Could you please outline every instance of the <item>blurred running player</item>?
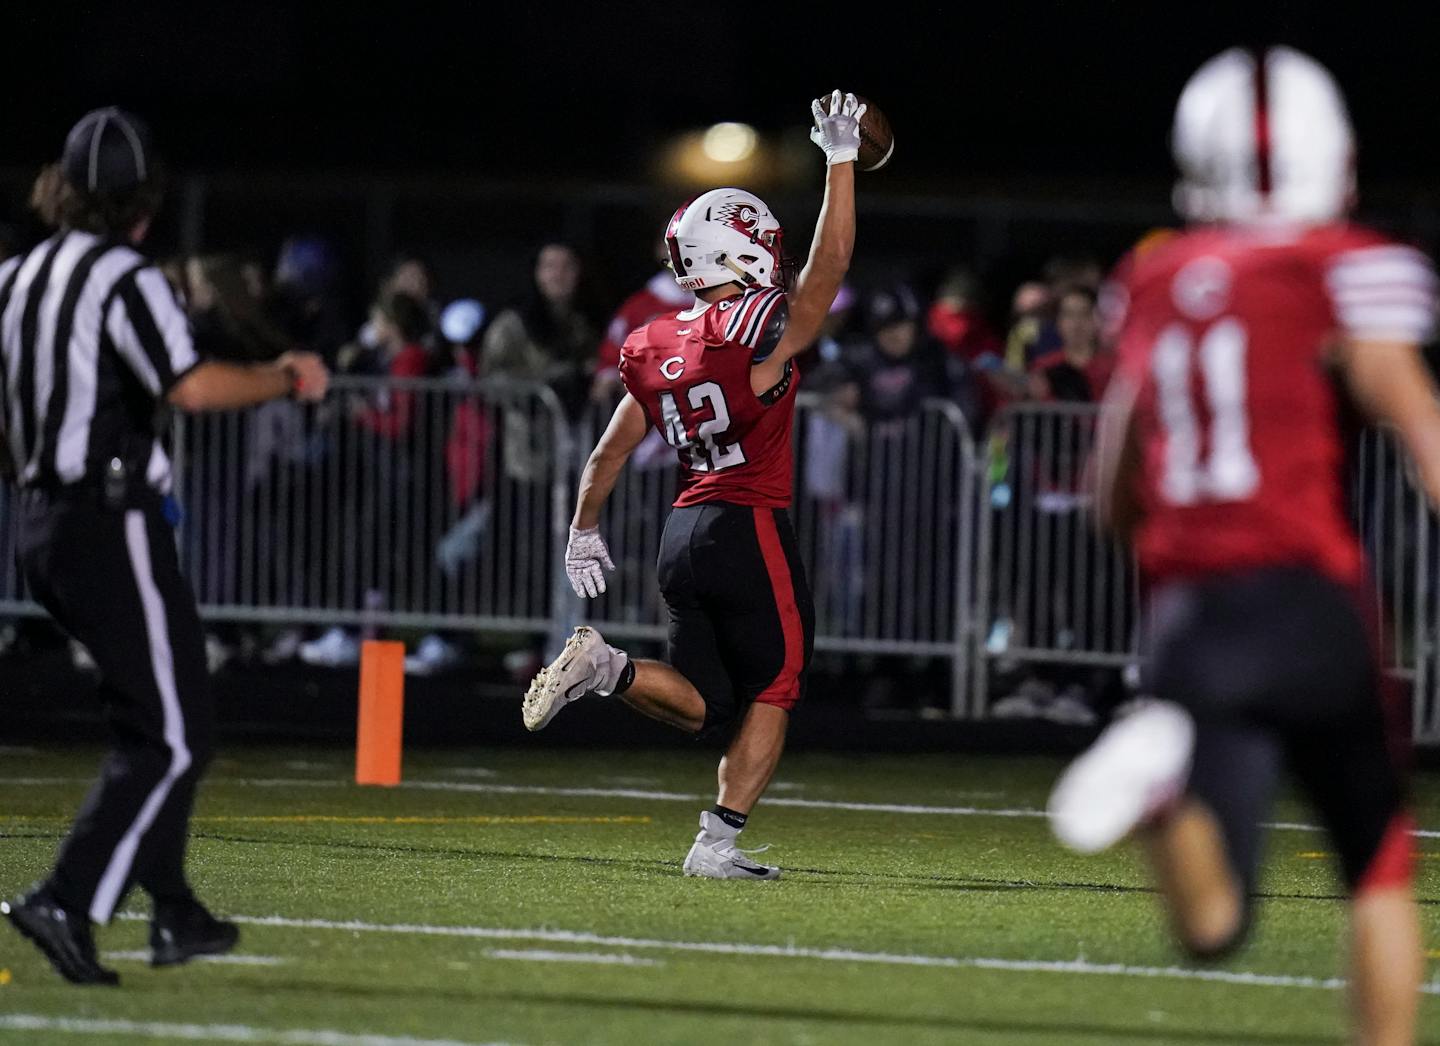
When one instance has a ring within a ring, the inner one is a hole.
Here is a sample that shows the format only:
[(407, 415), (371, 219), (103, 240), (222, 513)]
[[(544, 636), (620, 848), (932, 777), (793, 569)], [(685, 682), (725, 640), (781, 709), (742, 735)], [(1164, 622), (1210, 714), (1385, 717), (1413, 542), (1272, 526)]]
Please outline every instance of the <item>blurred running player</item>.
[(683, 471), (680, 493), (664, 529), (658, 575), (669, 614), (670, 663), (631, 659), (589, 627), (578, 628), (557, 659), (535, 676), (524, 701), (525, 726), (538, 731), (567, 703), (588, 695), (617, 696), (649, 716), (696, 734), (740, 724), (719, 767), (718, 803), (700, 816), (700, 831), (682, 866), (686, 874), (716, 878), (776, 879), (780, 870), (749, 859), (735, 844), (749, 814), (768, 784), (782, 752), (790, 712), (803, 697), (813, 642), (813, 605), (787, 511), (792, 498), (792, 430), (798, 377), (794, 358), (815, 340), (848, 268), (854, 240), (854, 170), (863, 105), (837, 90), (827, 113), (815, 102), (811, 136), (828, 160), (825, 197), (808, 262), (792, 288), (786, 278), (781, 227), (760, 198), (740, 189), (713, 189), (677, 210), (665, 234), (676, 283), (697, 295), (695, 307), (654, 320), (631, 334), (622, 348), (620, 370), (626, 393), (584, 470), (566, 556), (567, 573), (578, 596), (593, 598), (605, 591), (604, 569), (615, 569), (598, 529), (600, 511), (626, 461), (653, 424), (675, 448)]
[(1352, 1000), (1359, 1042), (1411, 1043), (1423, 960), (1411, 884), (1411, 823), (1399, 765), (1403, 733), (1382, 693), (1375, 612), (1365, 596), (1367, 564), (1347, 511), (1345, 411), (1350, 403), (1399, 434), (1432, 501), (1440, 501), (1440, 407), (1417, 348), (1432, 334), (1436, 279), (1424, 255), (1343, 221), (1354, 197), (1353, 137), (1339, 89), (1323, 67), (1291, 49), (1230, 50), (1201, 67), (1180, 96), (1172, 139), (1182, 174), (1176, 200), (1195, 226), (1122, 267), (1109, 296), (1118, 320), (1119, 368), (1103, 407), (1096, 466), (1099, 514), (1137, 553), (1147, 591), (1148, 702), (1114, 724), (1063, 776), (1050, 800), (1053, 825), (1060, 839), (1079, 851), (1099, 851), (1140, 825), (1179, 940), (1198, 958), (1220, 958), (1241, 944), (1251, 921), (1265, 817), (1283, 766), (1294, 772), (1330, 834), (1351, 903)]

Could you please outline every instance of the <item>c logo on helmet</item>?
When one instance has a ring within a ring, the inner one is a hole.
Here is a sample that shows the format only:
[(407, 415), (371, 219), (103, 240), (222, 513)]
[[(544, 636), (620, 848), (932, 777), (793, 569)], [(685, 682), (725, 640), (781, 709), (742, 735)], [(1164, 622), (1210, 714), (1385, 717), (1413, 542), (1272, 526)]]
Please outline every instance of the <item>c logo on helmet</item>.
[(748, 236), (754, 236), (758, 230), (760, 219), (760, 211), (752, 205), (743, 203), (726, 205), (717, 212), (717, 216), (728, 226)]
[[(673, 382), (679, 379), (683, 374), (685, 363), (684, 357), (680, 356), (675, 356), (667, 359), (661, 364), (660, 369), (663, 376), (668, 380)], [(672, 374), (672, 365), (674, 365), (674, 370)]]

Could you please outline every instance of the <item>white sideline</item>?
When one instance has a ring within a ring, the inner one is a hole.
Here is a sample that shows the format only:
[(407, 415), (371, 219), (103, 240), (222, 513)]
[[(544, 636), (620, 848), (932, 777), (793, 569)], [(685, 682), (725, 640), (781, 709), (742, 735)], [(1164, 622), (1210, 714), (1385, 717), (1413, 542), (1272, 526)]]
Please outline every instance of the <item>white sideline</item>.
[[(785, 945), (669, 940), (611, 936), (579, 931), (414, 924), (379, 924), (353, 920), (304, 919), (279, 916), (230, 916), (231, 921), (249, 925), (362, 933), (402, 934), (470, 939), (535, 941), (632, 949), (862, 963), (897, 966), (957, 968), (1188, 980), (1266, 987), (1334, 990), (1345, 987), (1345, 979), (1178, 967), (1152, 967), (1113, 963), (1094, 963), (1084, 960), (1026, 960), (868, 952), (842, 948), (813, 948)], [(1431, 981), (1421, 988), (1423, 994), (1440, 995), (1440, 982)], [(142, 913), (122, 913), (119, 918), (133, 920), (147, 918)]]
[[(224, 954), (222, 955), (203, 955), (195, 957), (189, 961), (202, 963), (250, 966), (275, 966), (285, 964), (287, 960), (279, 957), (237, 954)], [(143, 950), (109, 952), (102, 954), (104, 959), (112, 961), (136, 961), (151, 962), (151, 951)]]
[(280, 1046), (510, 1046), (506, 1043), (494, 1042), (484, 1044), (447, 1039), (426, 1039), (404, 1036), (347, 1033), (321, 1029), (276, 1029), (230, 1024), (201, 1024), (94, 1019), (73, 1017), (54, 1017), (29, 1014), (0, 1015), (0, 1031), (47, 1032), (93, 1036), (126, 1036), (138, 1038), (273, 1044)]
[[(474, 782), (432, 781), (403, 781), (397, 790), (439, 791), (507, 795), (527, 795), (586, 798), (602, 798), (711, 803), (713, 795), (619, 788), (504, 785)], [(969, 806), (948, 806), (821, 800), (768, 796), (761, 801), (765, 806), (916, 815), (1045, 819), (1046, 811), (1034, 808), (993, 808)], [(345, 779), (236, 778), (216, 777), (210, 783), (270, 788), (311, 787), (347, 787), (352, 783)], [(60, 784), (91, 784), (90, 778), (0, 778), (0, 785), (30, 786)], [(1323, 826), (1297, 822), (1266, 822), (1261, 825), (1266, 829), (1316, 833), (1325, 831)], [(1440, 839), (1440, 830), (1415, 829), (1414, 838)]]
[(663, 960), (641, 958), (624, 953), (616, 954), (606, 953), (574, 952), (532, 949), (489, 949), (484, 953), (488, 958), (515, 960), (596, 964), (603, 965), (644, 966), (655, 966), (664, 965)]

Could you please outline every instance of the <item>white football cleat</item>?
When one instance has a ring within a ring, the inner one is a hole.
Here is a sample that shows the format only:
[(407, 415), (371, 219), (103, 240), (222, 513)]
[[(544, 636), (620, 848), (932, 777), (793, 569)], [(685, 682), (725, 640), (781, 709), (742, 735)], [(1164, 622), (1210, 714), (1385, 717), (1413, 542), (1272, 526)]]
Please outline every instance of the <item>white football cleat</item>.
[(599, 632), (587, 626), (579, 626), (568, 640), (557, 658), (539, 671), (530, 684), (523, 701), (522, 716), (526, 728), (533, 732), (544, 728), (566, 704), (575, 701), (593, 691), (607, 693), (613, 689), (626, 661), (622, 652), (608, 646)]
[(684, 861), (683, 870), (685, 875), (722, 879), (775, 880), (782, 874), (779, 868), (758, 863), (750, 859), (746, 852), (736, 846), (736, 834), (714, 831), (715, 826), (725, 827), (712, 812), (706, 811), (701, 814), (701, 829)]
[(1146, 699), (1130, 713), (1112, 723), (1090, 748), (1065, 770), (1051, 793), (1047, 808), (1053, 833), (1066, 847), (1081, 853), (1097, 853), (1115, 844), (1150, 817), (1172, 803), (1182, 794), (1189, 772), (1194, 745), (1195, 724), (1187, 712), (1173, 703)]

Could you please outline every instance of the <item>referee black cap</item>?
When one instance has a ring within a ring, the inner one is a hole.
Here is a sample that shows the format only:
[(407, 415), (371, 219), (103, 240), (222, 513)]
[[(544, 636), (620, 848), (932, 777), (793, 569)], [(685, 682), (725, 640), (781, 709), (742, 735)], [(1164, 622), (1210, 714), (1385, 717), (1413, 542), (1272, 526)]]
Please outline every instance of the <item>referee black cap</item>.
[(152, 145), (148, 128), (137, 116), (115, 107), (92, 110), (79, 120), (68, 134), (62, 159), (62, 166), (66, 179), (77, 188), (94, 193), (116, 192), (132, 188), (146, 181), (153, 165)]

